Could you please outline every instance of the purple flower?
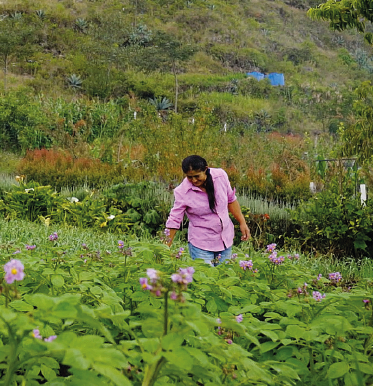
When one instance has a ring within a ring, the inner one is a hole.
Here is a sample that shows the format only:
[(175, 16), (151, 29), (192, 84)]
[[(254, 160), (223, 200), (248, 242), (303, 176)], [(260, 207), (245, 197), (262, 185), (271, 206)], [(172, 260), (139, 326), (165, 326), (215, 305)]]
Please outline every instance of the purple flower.
[(37, 339), (41, 339), (40, 340), (42, 339), (42, 335), (41, 337), (39, 329), (34, 329), (32, 332), (32, 336)]
[(5, 279), (8, 284), (12, 284), (15, 280), (18, 281), (24, 280), (23, 279), (25, 275), (23, 271), (24, 271), (24, 267), (20, 260), (13, 259), (12, 260), (5, 264), (4, 267), (4, 271), (6, 272)]
[(88, 249), (87, 244), (86, 243), (82, 243), (82, 245), (81, 245), (83, 249), (89, 250)]
[(142, 289), (147, 290), (151, 290), (152, 288), (152, 286), (148, 284), (147, 278), (140, 278), (139, 281), (142, 288)]
[(298, 286), (297, 291), (298, 294), (302, 294), (303, 292), (301, 287), (299, 287)]
[(341, 276), (340, 272), (335, 272), (333, 273), (329, 273), (329, 280), (333, 282), (333, 283), (337, 283), (341, 281), (342, 279), (342, 274)]
[(234, 342), (230, 339), (226, 339), (227, 344), (231, 344)]
[(179, 248), (179, 250), (176, 256), (176, 258), (181, 258), (182, 255), (184, 251), (184, 248), (180, 247), (182, 248)]
[(164, 235), (167, 237), (171, 236), (170, 235), (170, 229), (166, 228), (164, 231)]
[(294, 254), (294, 258), (297, 260), (299, 260), (299, 254)]
[(26, 250), (34, 250), (36, 247), (36, 245), (30, 245), (26, 244), (25, 246)]
[(177, 295), (175, 291), (173, 291), (170, 295), (170, 299), (175, 300), (177, 300)]
[(159, 276), (158, 271), (152, 268), (148, 268), (147, 270), (147, 274), (151, 282), (152, 283), (156, 283), (156, 282), (159, 278)]
[(321, 294), (321, 293), (317, 291), (313, 291), (312, 295), (315, 300), (319, 302), (324, 298), (327, 296), (325, 294)]
[(285, 257), (283, 256), (277, 257), (277, 252), (275, 251), (271, 253), (273, 254), (268, 255), (270, 256), (268, 257), (271, 262), (276, 265), (280, 265), (285, 261)]
[(222, 322), (220, 318), (217, 318), (216, 321), (218, 324), (221, 324)]
[(22, 252), (19, 250), (15, 250), (17, 251), (13, 252), (13, 254), (18, 254)]
[(124, 242), (121, 240), (119, 240), (118, 243), (118, 247), (119, 249), (123, 249), (124, 247)]
[(51, 342), (57, 338), (57, 336), (55, 335), (53, 335), (49, 337), (44, 339), (45, 342)]
[(231, 260), (235, 260), (238, 256), (238, 255), (239, 254), (235, 253), (231, 255)]
[(237, 322), (240, 323), (243, 321), (243, 316), (244, 315), (240, 314), (239, 315), (235, 317)]
[(58, 236), (57, 232), (55, 232), (49, 236), (49, 240), (52, 241), (58, 240)]
[(363, 303), (367, 304), (371, 302), (370, 301), (369, 299), (363, 299), (363, 301), (362, 299)]
[(171, 276), (171, 280), (175, 283), (183, 284), (186, 287), (187, 284), (192, 282), (193, 280), (193, 275), (195, 271), (193, 267), (189, 267), (187, 268), (179, 268), (179, 273), (172, 274)]
[(248, 268), (250, 270), (252, 270), (253, 264), (252, 260), (250, 260), (246, 261), (242, 260), (239, 262), (239, 266), (244, 270), (246, 270)]
[(322, 274), (318, 274), (317, 279), (319, 282), (320, 278), (321, 280)]
[(266, 252), (270, 252), (270, 253), (274, 252), (277, 245), (278, 244), (273, 243), (268, 245), (267, 244), (266, 251)]

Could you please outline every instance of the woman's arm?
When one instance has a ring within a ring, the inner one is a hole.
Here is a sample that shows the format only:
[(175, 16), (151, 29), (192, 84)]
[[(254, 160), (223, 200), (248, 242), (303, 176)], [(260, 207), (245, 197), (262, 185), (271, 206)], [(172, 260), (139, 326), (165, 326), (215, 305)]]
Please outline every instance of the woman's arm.
[(175, 199), (174, 204), (170, 212), (168, 219), (166, 223), (166, 228), (169, 229), (170, 233), (168, 237), (167, 244), (169, 246), (171, 246), (176, 233), (179, 228), (184, 216), (186, 208), (186, 204), (184, 200), (184, 196), (179, 192), (175, 189), (174, 194)]
[(241, 232), (242, 234), (241, 239), (242, 241), (247, 240), (251, 237), (250, 231), (247, 225), (244, 217), (237, 199), (231, 203), (228, 204), (228, 209), (239, 223)]

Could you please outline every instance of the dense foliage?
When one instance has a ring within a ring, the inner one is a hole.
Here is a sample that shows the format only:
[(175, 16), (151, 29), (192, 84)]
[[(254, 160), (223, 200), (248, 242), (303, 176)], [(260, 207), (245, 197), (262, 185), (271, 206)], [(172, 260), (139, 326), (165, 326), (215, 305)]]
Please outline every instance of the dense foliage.
[[(215, 385), (224, 384), (283, 385), (337, 385), (341, 382), (353, 386), (369, 384), (372, 380), (372, 298), (371, 278), (351, 283), (338, 272), (313, 272), (302, 265), (302, 257), (295, 253), (281, 254), (272, 243), (265, 251), (255, 252), (247, 250), (236, 255), (227, 264), (211, 267), (199, 261), (192, 262), (181, 249), (171, 251), (163, 244), (120, 240), (103, 250), (92, 249), (89, 240), (81, 240), (78, 245), (66, 245), (63, 233), (46, 228), (38, 244), (31, 238), (25, 246), (18, 240), (1, 245), (0, 255), (6, 272), (2, 284), (0, 325), (2, 377), (3, 385), (20, 384), (37, 385), (41, 383), (57, 385), (90, 383), (96, 385), (143, 385), (196, 384)], [(75, 232), (75, 243), (80, 238)]]

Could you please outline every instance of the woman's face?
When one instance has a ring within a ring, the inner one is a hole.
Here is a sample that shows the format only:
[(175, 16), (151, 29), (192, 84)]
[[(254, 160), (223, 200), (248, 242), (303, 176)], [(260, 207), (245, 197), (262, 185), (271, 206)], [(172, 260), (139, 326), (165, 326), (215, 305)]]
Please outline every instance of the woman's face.
[(207, 177), (206, 173), (207, 167), (205, 171), (195, 170), (191, 170), (186, 173), (186, 176), (187, 178), (194, 186), (199, 187), (203, 186), (205, 182)]

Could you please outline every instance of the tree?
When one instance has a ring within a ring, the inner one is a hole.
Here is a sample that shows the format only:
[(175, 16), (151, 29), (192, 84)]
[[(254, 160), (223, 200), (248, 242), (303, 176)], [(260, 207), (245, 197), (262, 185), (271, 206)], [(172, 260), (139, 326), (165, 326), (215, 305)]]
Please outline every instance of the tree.
[(182, 64), (188, 61), (194, 53), (194, 47), (182, 43), (173, 37), (159, 30), (155, 35), (148, 47), (143, 47), (138, 53), (136, 60), (138, 66), (147, 71), (152, 71), (159, 70), (165, 72), (171, 71), (174, 76), (174, 88), (175, 92), (174, 111), (177, 112), (179, 91), (178, 76), (182, 68)]
[(4, 80), (4, 88), (7, 89), (7, 75), (10, 61), (16, 56), (22, 56), (24, 57), (30, 52), (31, 44), (34, 38), (32, 27), (28, 25), (24, 22), (22, 17), (6, 17), (0, 21), (0, 55), (3, 62)]
[(357, 0), (353, 1), (349, 0), (343, 0), (339, 1), (333, 0), (328, 0), (328, 1), (313, 8), (309, 9), (308, 14), (312, 20), (325, 20), (330, 22), (331, 29), (338, 31), (342, 31), (348, 29), (356, 28), (360, 33), (364, 33), (365, 40), (372, 44), (373, 42), (373, 34), (370, 32), (365, 33), (366, 27), (366, 22), (373, 22), (372, 2), (368, 0)]
[(359, 86), (355, 92), (357, 97), (353, 105), (353, 109), (354, 115), (353, 120), (347, 128), (343, 131), (342, 138), (343, 142), (342, 147), (342, 154), (345, 156), (356, 156), (360, 165), (373, 158), (373, 86), (368, 80)]

